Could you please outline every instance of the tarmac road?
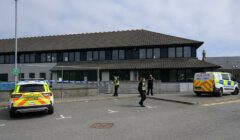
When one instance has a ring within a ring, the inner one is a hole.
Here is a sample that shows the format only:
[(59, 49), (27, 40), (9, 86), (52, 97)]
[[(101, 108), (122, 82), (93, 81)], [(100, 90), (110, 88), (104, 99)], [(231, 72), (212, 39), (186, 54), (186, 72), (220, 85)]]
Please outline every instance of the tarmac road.
[[(155, 100), (147, 99), (146, 102), (147, 107), (143, 108), (138, 105), (139, 97), (134, 98), (96, 101), (76, 102), (58, 103), (55, 107), (55, 113), (52, 115), (47, 115), (43, 113), (35, 113), (23, 114), (15, 119), (9, 119), (7, 109), (0, 109), (0, 140), (12, 140), (16, 139), (21, 140), (206, 140), (239, 140), (240, 134), (240, 106), (239, 102), (224, 103), (220, 104), (206, 106), (181, 104)], [(90, 128), (95, 123), (113, 123), (113, 127), (106, 129)]]

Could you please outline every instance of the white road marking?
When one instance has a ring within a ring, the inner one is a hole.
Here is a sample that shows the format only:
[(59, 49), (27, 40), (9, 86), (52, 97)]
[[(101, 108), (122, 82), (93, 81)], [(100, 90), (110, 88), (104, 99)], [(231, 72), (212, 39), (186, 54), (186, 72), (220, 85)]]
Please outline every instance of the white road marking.
[(110, 113), (110, 114), (119, 112), (120, 111), (115, 111), (108, 109), (108, 113)]
[(117, 100), (119, 99), (115, 99), (113, 100)]
[(157, 108), (156, 106), (145, 106), (150, 109)]
[(73, 117), (68, 116), (70, 117), (66, 117), (62, 115), (60, 115), (60, 118), (55, 118), (58, 119), (69, 119)]
[(87, 103), (90, 101), (85, 101)]
[(4, 127), (6, 125), (4, 124), (0, 124), (0, 127)]
[(233, 101), (228, 101), (216, 103), (203, 104), (199, 106), (209, 107), (208, 106), (220, 105), (225, 104), (236, 103), (240, 102), (240, 100), (235, 100)]

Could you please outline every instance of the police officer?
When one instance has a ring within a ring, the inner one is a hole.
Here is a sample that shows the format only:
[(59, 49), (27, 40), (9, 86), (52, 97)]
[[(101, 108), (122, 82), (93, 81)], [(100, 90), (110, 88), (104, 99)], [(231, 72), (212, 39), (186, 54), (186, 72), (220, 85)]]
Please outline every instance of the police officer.
[(114, 76), (114, 95), (112, 96), (118, 96), (118, 89), (120, 84), (119, 77), (120, 76)]
[(145, 107), (143, 103), (145, 101), (146, 97), (146, 87), (145, 78), (141, 77), (140, 76), (140, 81), (138, 86), (138, 90), (141, 96), (141, 99), (139, 103), (141, 107)]
[(147, 80), (148, 86), (147, 95), (149, 95), (149, 91), (150, 93), (153, 97), (153, 80), (155, 80), (155, 78), (150, 74)]

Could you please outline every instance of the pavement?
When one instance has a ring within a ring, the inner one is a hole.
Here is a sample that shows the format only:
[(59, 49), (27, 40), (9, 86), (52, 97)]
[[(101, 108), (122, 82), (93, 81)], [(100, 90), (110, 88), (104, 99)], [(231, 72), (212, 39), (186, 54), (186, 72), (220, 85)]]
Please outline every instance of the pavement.
[[(183, 104), (194, 105), (203, 105), (220, 103), (225, 102), (230, 102), (232, 101), (237, 102), (239, 101), (240, 103), (240, 96), (238, 95), (225, 95), (222, 97), (216, 97), (208, 95), (200, 96), (202, 97), (197, 97), (195, 94), (187, 92), (179, 92), (177, 93), (168, 93), (158, 94), (154, 94), (154, 96), (147, 96), (148, 99), (160, 100), (163, 101), (179, 103)], [(139, 95), (137, 94), (119, 94), (119, 96), (117, 97), (113, 97), (112, 94), (101, 94), (97, 96), (95, 96), (77, 97), (69, 98), (65, 98), (61, 99), (57, 98), (55, 100), (56, 103), (69, 102), (86, 102), (90, 101), (107, 100), (121, 99), (137, 97)], [(0, 102), (0, 107), (6, 107), (7, 105), (7, 101), (3, 102)]]

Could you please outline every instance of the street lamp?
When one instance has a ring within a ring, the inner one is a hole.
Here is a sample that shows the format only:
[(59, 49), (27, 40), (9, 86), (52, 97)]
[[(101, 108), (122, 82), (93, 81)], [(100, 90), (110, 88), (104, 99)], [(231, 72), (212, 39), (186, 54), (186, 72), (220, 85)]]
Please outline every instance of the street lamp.
[(18, 46), (17, 41), (17, 1), (19, 0), (15, 0), (15, 67), (13, 71), (15, 78), (15, 85), (18, 80), (18, 70), (17, 63), (17, 59), (18, 55), (17, 57), (17, 51), (18, 47), (17, 44)]

